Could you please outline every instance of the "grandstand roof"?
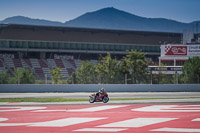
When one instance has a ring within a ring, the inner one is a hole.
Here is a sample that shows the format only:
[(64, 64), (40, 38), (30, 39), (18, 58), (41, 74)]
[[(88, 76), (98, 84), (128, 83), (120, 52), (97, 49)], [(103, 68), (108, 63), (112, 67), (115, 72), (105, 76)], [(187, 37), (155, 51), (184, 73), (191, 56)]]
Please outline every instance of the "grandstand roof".
[(165, 43), (181, 43), (182, 34), (178, 33), (159, 32), (139, 31), (118, 30), (100, 29), (83, 28), (65, 27), (43, 26), (28, 25), (10, 24), (1, 24), (0, 27), (0, 39), (19, 40), (29, 40), (50, 41), (72, 42), (79, 42), (98, 43), (131, 44), (140, 44), (159, 45)]

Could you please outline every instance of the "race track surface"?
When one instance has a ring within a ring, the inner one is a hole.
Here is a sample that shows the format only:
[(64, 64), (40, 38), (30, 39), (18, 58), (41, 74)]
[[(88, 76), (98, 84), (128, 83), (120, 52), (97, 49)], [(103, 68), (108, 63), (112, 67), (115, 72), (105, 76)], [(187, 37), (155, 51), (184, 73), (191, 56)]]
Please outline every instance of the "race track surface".
[[(185, 98), (200, 97), (200, 92), (119, 92), (121, 93), (117, 92), (113, 93), (108, 92), (108, 94), (111, 99), (114, 98)], [(88, 96), (92, 93), (0, 93), (0, 98), (45, 98), (54, 97), (71, 98), (88, 98)]]
[(169, 103), (161, 104), (157, 103), (155, 104), (108, 104), (72, 105), (48, 105), (26, 106), (0, 106), (0, 132), (3, 133), (57, 133), (88, 133), (107, 132), (130, 133), (176, 133), (180, 132), (184, 133), (193, 132), (200, 132), (200, 104), (196, 103)]

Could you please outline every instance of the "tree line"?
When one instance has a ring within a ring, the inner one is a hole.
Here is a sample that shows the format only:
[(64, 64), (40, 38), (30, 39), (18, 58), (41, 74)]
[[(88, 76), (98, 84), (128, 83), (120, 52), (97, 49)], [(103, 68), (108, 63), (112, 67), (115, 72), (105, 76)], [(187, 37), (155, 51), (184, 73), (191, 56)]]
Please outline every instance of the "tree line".
[[(110, 52), (105, 56), (100, 56), (99, 60), (98, 60), (97, 64), (94, 64), (89, 61), (83, 61), (81, 67), (77, 68), (75, 72), (66, 80), (62, 80), (61, 70), (62, 69), (58, 67), (50, 70), (52, 75), (51, 79), (53, 84), (151, 84), (149, 83), (158, 84), (163, 84), (186, 83), (200, 83), (200, 57), (194, 57), (190, 58), (184, 63), (183, 70), (183, 74), (176, 73), (173, 75), (162, 74), (160, 70), (158, 74), (152, 74), (148, 67), (152, 62), (148, 62), (145, 58), (145, 54), (141, 52), (132, 50), (120, 60), (111, 57)], [(0, 71), (0, 84), (31, 84), (38, 83), (34, 75), (30, 69), (19, 68), (14, 70), (13, 77), (9, 76), (8, 71)]]
[(128, 54), (124, 56), (121, 60), (117, 60), (116, 58), (111, 58), (111, 56), (109, 53), (104, 57), (100, 56), (100, 59), (99, 59), (97, 64), (95, 65), (88, 61), (86, 61), (82, 62), (82, 66), (77, 69), (70, 77), (67, 81), (68, 84), (123, 84), (193, 84), (200, 83), (200, 57), (194, 57), (190, 58), (185, 62), (183, 67), (182, 69), (183, 73), (179, 75), (176, 71), (174, 75), (172, 75), (166, 74), (160, 71), (159, 69), (158, 74), (152, 74), (152, 71), (147, 67), (150, 65), (155, 64), (152, 62), (148, 62), (150, 61), (145, 60), (145, 54), (141, 52), (131, 50), (133, 51), (128, 51)]
[(33, 74), (30, 69), (20, 68), (16, 68), (18, 69), (14, 69), (13, 74), (13, 76), (11, 76), (9, 75), (8, 70), (4, 71), (0, 71), (0, 83), (3, 84), (34, 84), (36, 79), (34, 75)]
[(148, 65), (144, 54), (140, 52), (131, 50), (133, 51), (129, 51), (127, 55), (125, 56), (120, 60), (111, 57), (110, 53), (108, 53), (105, 57), (101, 56), (100, 57), (97, 64), (93, 64), (89, 61), (83, 61), (81, 67), (77, 68), (77, 70), (72, 74), (68, 80), (68, 83), (85, 84), (123, 84), (127, 83), (132, 84), (146, 83), (146, 76), (148, 73), (147, 69)]

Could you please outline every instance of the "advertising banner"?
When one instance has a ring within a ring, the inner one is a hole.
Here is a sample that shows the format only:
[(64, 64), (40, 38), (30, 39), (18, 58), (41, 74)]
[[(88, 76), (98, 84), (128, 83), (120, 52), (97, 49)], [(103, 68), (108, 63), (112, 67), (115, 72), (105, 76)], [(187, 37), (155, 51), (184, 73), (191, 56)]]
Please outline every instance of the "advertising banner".
[(200, 56), (200, 45), (188, 45), (188, 56)]
[(165, 46), (165, 55), (177, 55), (186, 56), (187, 54), (187, 46), (178, 46), (169, 45)]
[(161, 45), (161, 56), (200, 56), (200, 45)]

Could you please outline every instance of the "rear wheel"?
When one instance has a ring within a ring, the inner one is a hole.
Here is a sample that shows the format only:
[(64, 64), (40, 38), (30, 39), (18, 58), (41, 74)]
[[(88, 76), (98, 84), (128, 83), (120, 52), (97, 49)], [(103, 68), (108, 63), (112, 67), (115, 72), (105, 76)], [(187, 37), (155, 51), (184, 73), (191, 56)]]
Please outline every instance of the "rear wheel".
[(94, 99), (95, 101), (94, 97), (90, 97), (89, 100), (90, 103), (94, 103)]
[(108, 97), (104, 97), (103, 100), (104, 103), (106, 103), (110, 100), (109, 99)]

